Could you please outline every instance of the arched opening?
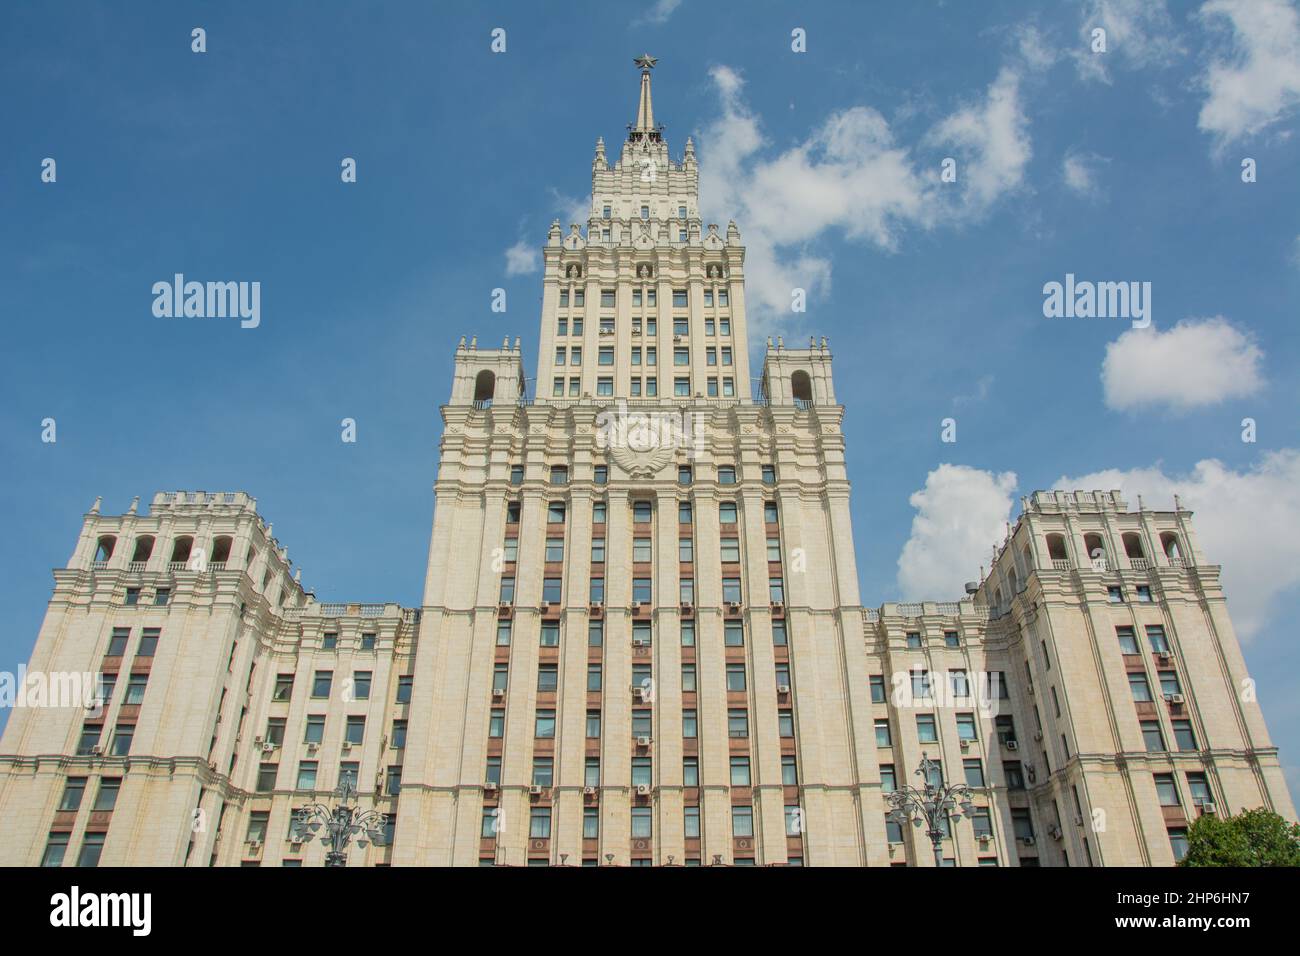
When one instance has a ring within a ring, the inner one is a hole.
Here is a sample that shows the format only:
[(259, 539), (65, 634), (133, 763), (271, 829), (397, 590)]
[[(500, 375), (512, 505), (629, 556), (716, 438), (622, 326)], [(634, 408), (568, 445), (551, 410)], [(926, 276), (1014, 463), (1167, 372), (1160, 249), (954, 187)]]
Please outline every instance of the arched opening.
[(1160, 535), (1161, 547), (1169, 561), (1173, 563), (1181, 560), (1183, 556), (1181, 552), (1178, 536), (1172, 532), (1165, 532)]
[(1047, 535), (1047, 545), (1050, 559), (1054, 562), (1059, 561), (1068, 561), (1068, 553), (1066, 549), (1065, 537), (1061, 534), (1057, 533), (1052, 533)]
[(1019, 592), (1019, 585), (1018, 576), (1016, 571), (1013, 567), (1009, 573), (1008, 577), (1009, 581), (1009, 593), (1013, 596)]
[(174, 543), (171, 559), (171, 563), (176, 564), (183, 564), (189, 561), (193, 545), (193, 538), (189, 536), (183, 536), (176, 539)]
[(797, 401), (811, 402), (813, 398), (811, 380), (807, 372), (802, 370), (797, 370), (792, 374), (791, 385), (793, 398)]
[(103, 563), (109, 561), (113, 554), (116, 542), (116, 538), (111, 535), (105, 535), (98, 538), (94, 561), (98, 563)]
[(1034, 567), (1034, 563), (1031, 549), (1028, 543), (1022, 548), (1022, 557), (1023, 565), (1027, 572), (1031, 571)]
[(1003, 594), (1001, 588), (999, 587), (995, 589), (993, 609), (995, 613), (1001, 610), (1003, 603)]
[(490, 404), (494, 396), (495, 386), (495, 374), (489, 370), (483, 370), (476, 376), (475, 385), (474, 400), (475, 404)]
[(230, 536), (218, 536), (213, 542), (210, 559), (210, 564), (223, 564), (228, 562), (233, 541)]
[(146, 563), (151, 557), (155, 542), (155, 537), (147, 535), (136, 538), (132, 559), (132, 563)]
[(1122, 535), (1122, 540), (1126, 556), (1130, 559), (1143, 559), (1145, 555), (1141, 540), (1140, 535), (1135, 532), (1127, 532)]
[(1107, 570), (1106, 551), (1101, 535), (1094, 533), (1084, 534), (1084, 545), (1085, 551), (1095, 570)]

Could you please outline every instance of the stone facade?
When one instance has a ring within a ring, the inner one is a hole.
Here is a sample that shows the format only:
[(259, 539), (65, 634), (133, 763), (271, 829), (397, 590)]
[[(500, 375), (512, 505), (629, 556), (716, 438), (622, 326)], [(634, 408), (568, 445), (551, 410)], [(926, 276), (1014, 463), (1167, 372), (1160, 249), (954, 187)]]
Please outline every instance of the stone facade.
[(353, 777), (364, 803), (390, 815), (388, 846), (352, 846), (351, 865), (707, 864), (934, 865), (925, 835), (887, 823), (886, 791), (910, 782), (923, 754), (940, 761), (945, 777), (978, 784), (976, 818), (954, 822), (941, 854), (955, 865), (1169, 865), (1194, 815), (1266, 806), (1294, 820), (1294, 811), (1238, 646), (1214, 566), (1199, 551), (1189, 511), (1131, 511), (1115, 492), (1036, 492), (963, 600), (865, 608), (859, 596), (842, 425), (826, 340), (798, 350), (769, 342), (756, 398), (750, 395), (741, 234), (700, 222), (694, 148), (674, 161), (652, 114), (649, 59), (643, 57), (638, 117), (613, 168), (598, 143), (587, 232), (552, 225), (545, 248), (537, 396), (528, 397), (520, 344), (489, 350), (461, 340), (444, 425), (423, 606), (321, 604), (294, 579), (285, 551), (246, 494), (156, 494), (147, 515), (89, 513), (67, 568), (61, 568), (29, 669), (42, 673), (100, 671), (115, 678), (101, 706), (15, 708), (0, 744), (0, 865), (94, 862), (110, 865), (320, 865), (323, 848), (289, 838), (290, 813)]

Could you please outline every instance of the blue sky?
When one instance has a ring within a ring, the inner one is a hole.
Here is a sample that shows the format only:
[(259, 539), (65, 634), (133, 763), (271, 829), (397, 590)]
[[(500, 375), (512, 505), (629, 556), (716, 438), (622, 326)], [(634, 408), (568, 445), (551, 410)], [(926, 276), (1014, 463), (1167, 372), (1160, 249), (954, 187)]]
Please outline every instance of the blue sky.
[[(766, 334), (829, 336), (846, 424), (863, 600), (956, 597), (1026, 493), (1045, 486), (1118, 487), (1167, 509), (1176, 490), (1195, 511), (1208, 559), (1225, 564), (1230, 605), (1294, 790), (1300, 777), (1300, 656), (1288, 627), (1300, 614), (1300, 342), (1300, 185), (1296, 111), (1300, 98), (1300, 22), (1293, 2), (933, 3), (752, 3), (738, 19), (733, 5), (669, 3), (387, 3), (175, 3), (7, 5), (0, 14), (0, 129), (0, 294), (6, 346), (0, 352), (0, 443), (7, 468), (0, 512), (12, 542), (0, 555), (0, 595), (11, 614), (0, 640), (0, 670), (29, 656), (57, 567), (67, 561), (84, 512), (98, 494), (110, 513), (163, 489), (248, 490), (320, 599), (419, 602), (431, 515), (440, 403), (449, 395), (452, 348), (463, 333), (489, 346), (519, 335), (533, 371), (541, 285), (528, 252), (586, 197), (596, 136), (616, 147), (636, 107), (635, 53), (657, 54), (654, 102), (673, 152), (696, 137), (709, 220), (736, 218), (748, 248), (753, 362)], [(151, 285), (179, 271), (194, 279), (261, 281), (262, 324), (153, 317)], [(1124, 319), (1045, 319), (1042, 286), (1070, 273), (1087, 280), (1151, 282), (1153, 328), (1139, 333)], [(789, 313), (789, 289), (808, 289), (807, 313)], [(358, 183), (340, 183), (342, 157), (358, 160)], [(341, 418), (357, 420), (357, 444), (339, 441)], [(207, 29), (207, 53), (190, 52), (193, 27)], [(508, 290), (508, 312), (489, 310), (494, 287)], [(957, 419), (957, 442), (940, 442), (940, 421)], [(40, 182), (43, 158), (57, 160), (57, 183)], [(58, 442), (40, 442), (44, 418), (57, 419)], [(957, 160), (957, 182), (938, 181), (944, 158)], [(506, 52), (490, 52), (490, 31), (506, 29)], [(1105, 53), (1090, 50), (1095, 26), (1108, 31)], [(792, 29), (806, 30), (807, 52), (791, 51)], [(1242, 183), (1241, 161), (1254, 159), (1258, 181)], [(1245, 417), (1256, 420), (1257, 442), (1240, 440)]]

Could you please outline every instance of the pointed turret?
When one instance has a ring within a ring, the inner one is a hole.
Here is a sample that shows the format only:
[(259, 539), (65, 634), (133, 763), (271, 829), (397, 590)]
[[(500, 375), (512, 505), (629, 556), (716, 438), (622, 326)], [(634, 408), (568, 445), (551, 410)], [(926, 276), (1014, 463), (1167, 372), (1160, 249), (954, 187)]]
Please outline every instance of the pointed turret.
[(635, 126), (629, 126), (629, 142), (661, 142), (661, 127), (655, 126), (652, 99), (650, 72), (657, 62), (657, 58), (644, 54), (634, 59), (634, 63), (641, 69), (641, 77), (639, 101)]

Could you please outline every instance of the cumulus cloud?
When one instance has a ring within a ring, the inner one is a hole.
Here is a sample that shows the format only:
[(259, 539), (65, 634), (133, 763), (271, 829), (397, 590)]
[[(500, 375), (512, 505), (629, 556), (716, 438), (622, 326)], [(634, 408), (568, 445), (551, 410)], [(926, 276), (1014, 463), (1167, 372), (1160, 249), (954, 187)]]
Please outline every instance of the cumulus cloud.
[(1221, 55), (1212, 57), (1200, 81), (1208, 94), (1198, 116), (1198, 128), (1214, 136), (1216, 148), (1222, 148), (1239, 139), (1256, 134), (1300, 108), (1300, 12), (1287, 0), (1212, 0), (1201, 7), (1198, 16), (1210, 28), (1226, 36), (1227, 48)]
[(987, 561), (992, 546), (1004, 537), (1006, 523), (1010, 518), (1017, 478), (1013, 472), (994, 473), (962, 465), (942, 464), (927, 475), (925, 487), (910, 495), (909, 502), (916, 511), (909, 539), (905, 544), (898, 560), (898, 585), (905, 598), (916, 600), (954, 600), (963, 595), (963, 583), (977, 578), (979, 566)]
[(1108, 346), (1101, 373), (1106, 406), (1116, 410), (1129, 410), (1152, 406), (1165, 406), (1177, 412), (1216, 404), (1225, 400), (1256, 394), (1264, 384), (1260, 366), (1264, 354), (1249, 335), (1219, 316), (1206, 319), (1186, 319), (1164, 333), (1153, 327), (1128, 330)]
[[(1166, 66), (1185, 51), (1164, 0), (1088, 0), (1082, 6), (1079, 34), (1081, 44), (1071, 53), (1081, 78), (1110, 83), (1112, 69), (1117, 66), (1134, 69), (1150, 66)], [(1106, 30), (1106, 53), (1092, 51), (1092, 31), (1097, 28)]]
[(1188, 474), (1168, 474), (1159, 466), (1125, 471), (1113, 469), (1076, 477), (1060, 477), (1056, 488), (1120, 489), (1134, 508), (1139, 494), (1148, 508), (1172, 509), (1174, 493), (1179, 495), (1183, 506), (1194, 511), (1193, 526), (1206, 561), (1223, 566), (1223, 580), (1233, 622), (1243, 642), (1261, 635), (1272, 619), (1278, 600), (1300, 586), (1300, 450), (1286, 449), (1266, 454), (1257, 465), (1237, 471), (1216, 460), (1200, 460)]
[(539, 255), (537, 249), (525, 239), (521, 239), (513, 245), (505, 250), (506, 266), (506, 276), (510, 277), (535, 273), (539, 268)]
[(1098, 167), (1107, 161), (1102, 157), (1089, 153), (1083, 153), (1072, 150), (1065, 155), (1062, 165), (1062, 179), (1067, 188), (1079, 195), (1089, 197), (1098, 195), (1100, 191), (1098, 180)]
[(771, 330), (790, 309), (792, 289), (803, 288), (810, 298), (829, 291), (832, 263), (811, 246), (831, 230), (891, 252), (906, 228), (928, 229), (943, 221), (961, 222), (982, 216), (998, 198), (1021, 184), (1030, 153), (1027, 121), (1019, 97), (1019, 76), (1004, 68), (981, 101), (963, 107), (936, 125), (924, 139), (924, 145), (951, 147), (959, 164), (958, 184), (941, 190), (936, 167), (920, 171), (906, 144), (899, 143), (884, 116), (872, 106), (859, 105), (833, 113), (801, 141), (772, 156), (764, 155), (765, 141), (760, 120), (744, 102), (744, 79), (737, 71), (721, 65), (710, 71), (721, 113), (701, 133), (701, 191), (707, 216), (740, 221), (747, 250), (747, 291), (752, 327)]
[(633, 25), (652, 24), (662, 24), (668, 21), (684, 0), (656, 0), (642, 15), (633, 21)]

